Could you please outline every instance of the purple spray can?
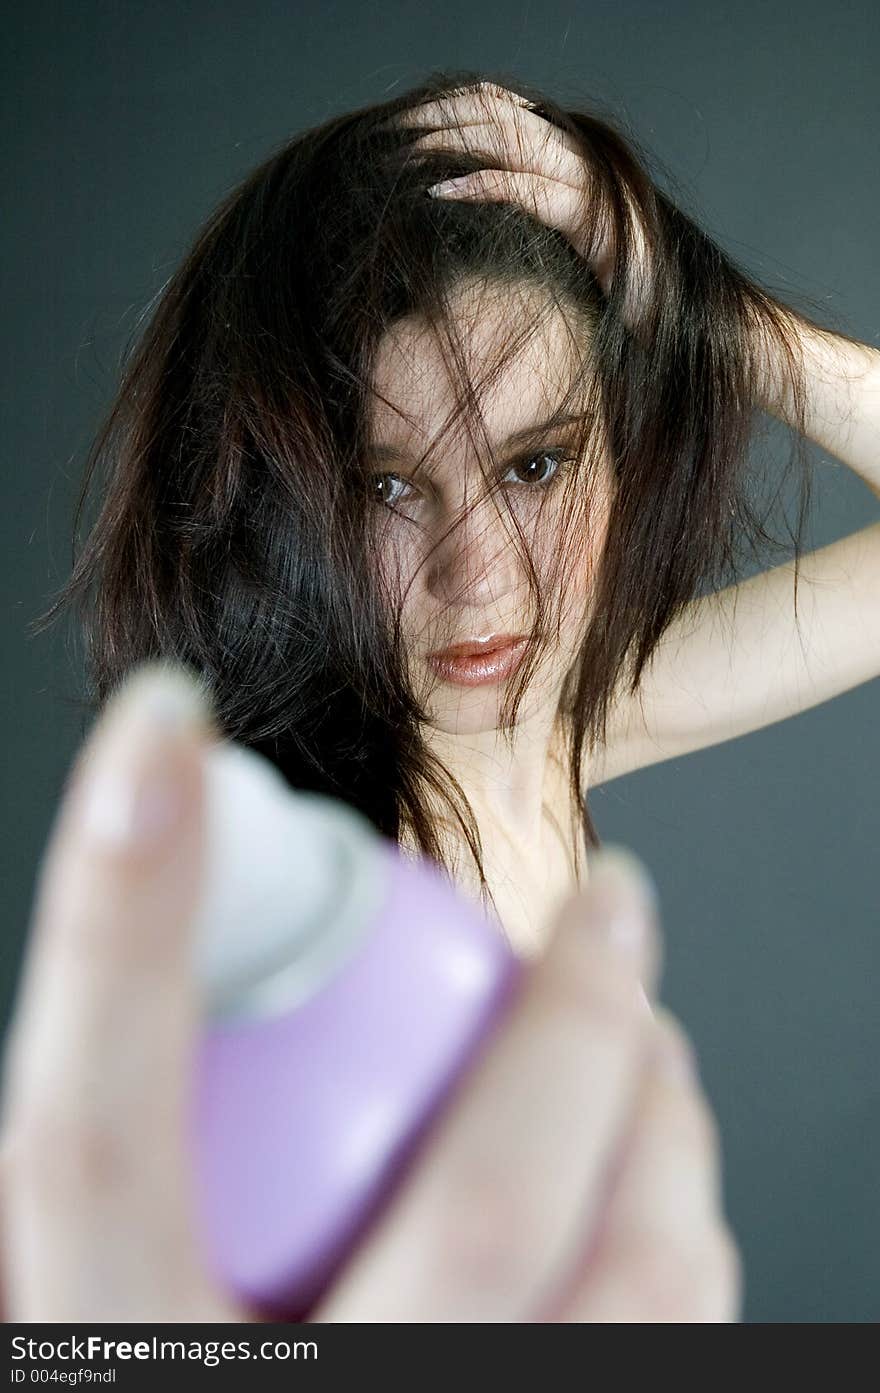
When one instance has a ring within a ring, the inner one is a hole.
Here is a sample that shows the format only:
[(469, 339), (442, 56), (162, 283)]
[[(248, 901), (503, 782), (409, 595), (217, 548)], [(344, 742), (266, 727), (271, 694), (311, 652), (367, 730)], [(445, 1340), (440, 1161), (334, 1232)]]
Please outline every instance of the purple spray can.
[(456, 891), (439, 867), (405, 857), (364, 816), (339, 800), (292, 788), (267, 759), (242, 745), (220, 740), (205, 755), (206, 860), (195, 926), (195, 966), (204, 1012), (197, 1053), (192, 1118), (197, 1200), (206, 1256), (218, 1280), (259, 1318), (286, 1321), (304, 1320), (387, 1197), (431, 1120), (478, 1052), (515, 990), (523, 969), (496, 922)]

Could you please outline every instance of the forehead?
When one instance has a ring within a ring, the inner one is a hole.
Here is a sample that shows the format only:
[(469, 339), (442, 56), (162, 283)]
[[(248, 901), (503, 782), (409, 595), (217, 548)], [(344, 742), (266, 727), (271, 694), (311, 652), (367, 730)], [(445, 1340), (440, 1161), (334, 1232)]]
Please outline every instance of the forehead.
[[(452, 305), (457, 354), (460, 350), (490, 438), (497, 441), (550, 414), (565, 397), (579, 369), (584, 348), (584, 331), (574, 316), (550, 304), (538, 288), (469, 285), (457, 292)], [(422, 320), (410, 318), (398, 320), (384, 336), (377, 349), (373, 373), (374, 392), (369, 415), (369, 437), (372, 443), (392, 444), (401, 450), (422, 451), (455, 418), (449, 428), (453, 435), (458, 433), (457, 396), (460, 390), (443, 354), (450, 350)], [(522, 334), (522, 325), (535, 324), (534, 331)], [(513, 339), (514, 351), (505, 352)]]

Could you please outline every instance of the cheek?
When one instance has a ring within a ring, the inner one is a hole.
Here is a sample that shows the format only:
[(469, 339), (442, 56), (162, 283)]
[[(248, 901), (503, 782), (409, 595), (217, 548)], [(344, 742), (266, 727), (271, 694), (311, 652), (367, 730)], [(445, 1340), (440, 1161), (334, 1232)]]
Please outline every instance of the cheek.
[(565, 649), (576, 647), (582, 639), (588, 625), (596, 591), (596, 582), (607, 535), (608, 510), (604, 499), (599, 499), (588, 515), (584, 515), (577, 523), (563, 527), (553, 540), (553, 546), (541, 548), (540, 567), (547, 594), (556, 596), (557, 612)]
[(386, 601), (400, 621), (404, 640), (410, 643), (421, 639), (427, 620), (423, 592), (424, 560), (418, 545), (418, 540), (409, 528), (400, 528), (393, 525), (388, 526), (377, 544), (378, 560)]
[(399, 604), (411, 589), (415, 568), (415, 560), (411, 553), (412, 549), (401, 529), (390, 523), (376, 533), (375, 544), (377, 561), (385, 592), (389, 598)]
[(571, 543), (571, 558), (570, 571), (574, 585), (580, 595), (587, 596), (593, 590), (605, 548), (613, 499), (608, 486), (597, 487), (591, 493), (588, 506), (584, 510)]

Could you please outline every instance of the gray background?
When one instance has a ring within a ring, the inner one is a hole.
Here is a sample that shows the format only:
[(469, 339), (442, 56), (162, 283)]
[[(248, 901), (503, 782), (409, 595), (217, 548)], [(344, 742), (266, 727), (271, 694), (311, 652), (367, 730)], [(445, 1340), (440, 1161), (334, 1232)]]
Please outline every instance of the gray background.
[[(3, 432), (5, 831), (1, 840), (7, 911), (0, 975), (7, 1018), (40, 855), (64, 773), (82, 735), (79, 718), (64, 701), (79, 680), (59, 635), (28, 639), (26, 625), (69, 571), (71, 504), (91, 433), (113, 390), (121, 347), (219, 197), (286, 135), (409, 85), (433, 67), (467, 65), (542, 83), (561, 101), (595, 96), (611, 105), (672, 173), (701, 226), (776, 290), (814, 296), (863, 340), (878, 344), (878, 142), (880, 30), (876, 0), (845, 4), (638, 3), (634, 0), (525, 3), (316, 3), (76, 3), (10, 5), (3, 21), (4, 220), (2, 265), (6, 363)], [(873, 681), (784, 723), (621, 779), (592, 795), (600, 834), (637, 848), (659, 881), (668, 945), (664, 997), (690, 1030), (723, 1134), (727, 1209), (744, 1252), (750, 1321), (867, 1321), (880, 1315), (880, 1218), (876, 1159), (880, 1137), (877, 866), (878, 686)], [(817, 488), (809, 542), (819, 546), (875, 519), (880, 506), (855, 476), (816, 450)]]

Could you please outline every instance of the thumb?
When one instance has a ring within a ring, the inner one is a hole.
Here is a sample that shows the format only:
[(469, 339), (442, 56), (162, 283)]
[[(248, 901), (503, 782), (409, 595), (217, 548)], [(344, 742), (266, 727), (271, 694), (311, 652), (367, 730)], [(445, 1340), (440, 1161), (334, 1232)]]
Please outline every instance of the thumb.
[(19, 996), (4, 1059), (3, 1096), (6, 1165), (4, 1174), (5, 1284), (14, 1319), (160, 1319), (199, 1290), (199, 1269), (191, 1221), (186, 1130), (190, 1057), (197, 1017), (188, 932), (198, 890), (202, 850), (202, 742), (208, 729), (203, 693), (183, 669), (152, 663), (134, 672), (110, 700), (77, 761), (43, 860)]

